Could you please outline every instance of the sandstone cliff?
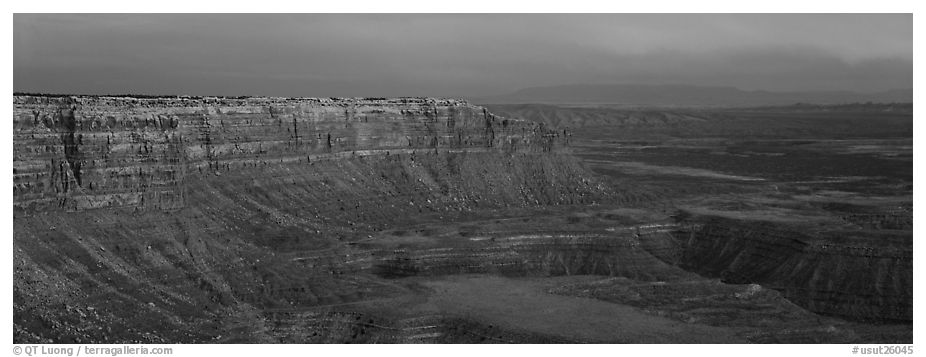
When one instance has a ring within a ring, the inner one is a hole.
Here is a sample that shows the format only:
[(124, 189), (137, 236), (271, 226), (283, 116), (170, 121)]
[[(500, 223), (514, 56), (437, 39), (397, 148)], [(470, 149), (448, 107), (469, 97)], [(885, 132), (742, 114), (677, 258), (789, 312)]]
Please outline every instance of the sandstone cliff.
[(242, 169), (284, 165), (308, 165), (316, 161), (374, 155), (383, 156), (421, 152), (491, 152), (524, 153), (558, 151), (563, 141), (562, 135), (533, 123), (496, 117), (482, 108), (461, 101), (424, 98), (376, 99), (188, 98), (68, 97), (62, 98), (14, 96), (14, 207), (19, 211), (77, 210), (122, 206), (169, 209), (182, 207), (186, 204), (185, 183), (191, 177), (222, 174)]
[[(14, 340), (43, 342), (201, 342), (242, 335), (252, 341), (277, 334), (239, 329), (262, 328), (259, 321), (277, 321), (262, 310), (323, 307), (400, 296), (405, 293), (371, 274), (375, 262), (390, 260), (391, 255), (375, 256), (359, 242), (387, 229), (498, 216), (550, 205), (592, 204), (607, 198), (610, 192), (565, 151), (563, 136), (538, 124), (502, 118), (462, 101), (409, 98), (396, 99), (156, 98), (77, 97), (63, 98), (16, 96), (14, 104)], [(336, 333), (329, 337), (340, 342), (351, 339)]]

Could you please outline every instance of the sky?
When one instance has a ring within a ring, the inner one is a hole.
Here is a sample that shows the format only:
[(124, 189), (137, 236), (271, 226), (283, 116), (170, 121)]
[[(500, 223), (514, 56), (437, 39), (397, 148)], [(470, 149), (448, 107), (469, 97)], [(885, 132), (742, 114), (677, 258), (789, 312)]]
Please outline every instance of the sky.
[(865, 92), (913, 88), (913, 19), (911, 14), (14, 14), (14, 91), (81, 94), (155, 94), (349, 97), (358, 96), (421, 96), (468, 97), (504, 94), (528, 87), (574, 84), (677, 84), (736, 87), (747, 90), (792, 91), (842, 90)]

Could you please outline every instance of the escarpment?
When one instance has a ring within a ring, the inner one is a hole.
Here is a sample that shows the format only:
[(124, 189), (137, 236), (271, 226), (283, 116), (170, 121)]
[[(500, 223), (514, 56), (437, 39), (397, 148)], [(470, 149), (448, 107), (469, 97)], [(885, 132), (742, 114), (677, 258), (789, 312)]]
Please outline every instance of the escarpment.
[(913, 321), (912, 251), (907, 244), (910, 237), (902, 233), (878, 233), (858, 231), (826, 232), (803, 232), (797, 228), (766, 222), (747, 222), (709, 216), (690, 228), (677, 233), (682, 253), (676, 260), (682, 267), (707, 276), (719, 277), (726, 282), (737, 284), (757, 283), (780, 291), (790, 300), (812, 311), (857, 319), (881, 321)]
[[(655, 195), (608, 183), (572, 156), (563, 133), (533, 122), (503, 118), (463, 101), (424, 98), (358, 99), (56, 97), (14, 96), (14, 340), (20, 343), (331, 342), (502, 342), (859, 342), (856, 325), (816, 314), (867, 320), (909, 321), (912, 317), (912, 261), (902, 237), (890, 229), (908, 227), (910, 221), (876, 210), (841, 220), (883, 230), (877, 238), (893, 245), (873, 250), (847, 239), (802, 233), (791, 227), (698, 216), (675, 220), (665, 205), (646, 205)], [(892, 333), (902, 342), (908, 332), (902, 327)], [(834, 274), (851, 267), (851, 277)]]
[(259, 171), (279, 167), (306, 167), (322, 161), (393, 155), (480, 153), (530, 154), (559, 152), (563, 141), (558, 133), (529, 122), (496, 117), (484, 109), (460, 101), (411, 98), (393, 99), (282, 99), (266, 98), (230, 99), (77, 97), (59, 98), (16, 96), (14, 100), (14, 209), (25, 212), (60, 210), (69, 211), (110, 207), (174, 209), (187, 205), (188, 182), (205, 176), (234, 175), (242, 171)]
[[(367, 253), (356, 243), (385, 229), (490, 216), (496, 212), (554, 205), (585, 205), (606, 201), (612, 193), (567, 153), (561, 135), (531, 122), (501, 118), (463, 101), (410, 98), (390, 99), (234, 99), (73, 97), (63, 98), (16, 96), (14, 100), (14, 339), (21, 341), (144, 341), (197, 342), (219, 340), (244, 320), (248, 326), (268, 319), (263, 310), (336, 306), (399, 296), (408, 293), (374, 278), (372, 263), (357, 262)], [(344, 336), (329, 335), (331, 341), (346, 341)]]

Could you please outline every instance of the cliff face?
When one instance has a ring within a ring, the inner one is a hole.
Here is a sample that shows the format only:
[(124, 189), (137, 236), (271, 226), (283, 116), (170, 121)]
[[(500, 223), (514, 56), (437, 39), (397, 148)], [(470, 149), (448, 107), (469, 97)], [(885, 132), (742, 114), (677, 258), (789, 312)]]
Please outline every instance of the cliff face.
[(197, 177), (228, 174), (237, 171), (271, 166), (307, 165), (320, 161), (373, 155), (460, 152), (530, 153), (560, 151), (564, 137), (533, 123), (496, 117), (484, 109), (461, 101), (411, 98), (391, 99), (282, 99), (270, 98), (226, 99), (78, 97), (62, 98), (14, 96), (14, 209), (19, 212), (52, 211), (75, 211), (95, 208), (124, 207), (175, 209), (187, 204), (186, 182)]
[(678, 232), (679, 244), (683, 249), (677, 261), (682, 267), (706, 276), (718, 277), (729, 283), (737, 284), (756, 283), (778, 290), (791, 301), (812, 311), (862, 320), (885, 321), (913, 321), (912, 252), (906, 235), (895, 232), (876, 233), (857, 231), (834, 232), (812, 235), (782, 226), (763, 222), (746, 222), (720, 218), (707, 218), (688, 232)]
[[(265, 309), (303, 309), (401, 296), (404, 291), (365, 272), (374, 271), (372, 252), (363, 242), (386, 229), (487, 217), (550, 205), (591, 204), (607, 198), (611, 192), (564, 152), (564, 138), (539, 124), (496, 117), (480, 107), (453, 100), (413, 99), (150, 99), (93, 97), (55, 98), (14, 96), (14, 338), (18, 341), (157, 341), (166, 342), (213, 341), (220, 336), (263, 336), (267, 334), (233, 333), (239, 324), (261, 327), (260, 321), (277, 321), (276, 315), (259, 312)], [(388, 265), (391, 254), (374, 259)]]

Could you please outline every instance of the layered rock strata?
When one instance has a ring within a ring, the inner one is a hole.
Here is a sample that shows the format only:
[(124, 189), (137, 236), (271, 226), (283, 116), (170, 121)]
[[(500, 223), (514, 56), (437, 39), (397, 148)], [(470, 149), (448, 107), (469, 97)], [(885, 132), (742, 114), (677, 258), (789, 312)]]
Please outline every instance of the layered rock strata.
[(550, 205), (587, 205), (607, 198), (610, 190), (592, 177), (564, 149), (561, 135), (534, 123), (501, 118), (462, 101), (425, 99), (305, 99), (125, 98), (91, 97), (56, 98), (14, 96), (14, 339), (18, 341), (71, 342), (211, 342), (263, 321), (260, 311), (284, 308), (321, 308), (406, 294), (371, 274), (373, 261), (357, 262), (365, 253), (356, 242), (385, 229), (431, 222), (457, 221), (499, 210)]
[(192, 177), (223, 174), (244, 169), (292, 164), (307, 165), (318, 161), (375, 155), (382, 156), (420, 152), (486, 152), (531, 153), (558, 151), (563, 138), (535, 123), (496, 117), (482, 108), (459, 101), (422, 98), (372, 99), (189, 98), (49, 97), (14, 96), (14, 208), (26, 212), (57, 210), (71, 211), (119, 206), (144, 208), (175, 209), (187, 204), (185, 182)]
[(888, 321), (912, 321), (913, 311), (912, 259), (911, 236), (900, 232), (879, 233), (860, 231), (828, 232), (801, 232), (799, 228), (765, 222), (749, 222), (716, 217), (706, 217), (698, 224), (693, 225), (677, 234), (683, 254), (677, 259), (682, 267), (709, 276), (721, 277), (724, 282), (739, 284), (756, 283), (781, 291), (783, 295), (795, 303), (815, 312), (861, 320)]
[[(489, 325), (441, 311), (403, 317), (392, 310), (393, 304), (418, 301), (426, 294), (412, 279), (471, 273), (527, 277), (589, 274), (612, 277), (602, 287), (567, 289), (569, 293), (670, 311), (682, 319), (717, 319), (703, 309), (731, 305), (743, 312), (758, 304), (783, 302), (777, 293), (749, 301), (754, 283), (761, 284), (813, 311), (850, 317), (910, 321), (912, 314), (912, 261), (903, 241), (883, 248), (806, 236), (777, 226), (709, 219), (679, 224), (659, 221), (614, 227), (606, 223), (567, 214), (617, 203), (621, 198), (568, 154), (563, 133), (529, 122), (502, 118), (462, 101), (415, 98), (357, 99), (36, 97), (15, 96), (14, 105), (14, 341), (27, 342), (564, 342), (564, 338)], [(850, 218), (888, 228), (908, 225), (875, 216)], [(428, 230), (462, 224), (456, 233), (444, 235)], [(691, 303), (690, 299), (721, 294), (720, 302)], [(800, 310), (789, 306), (768, 310), (767, 317)], [(752, 318), (746, 315), (717, 321), (718, 326)], [(874, 267), (844, 277), (845, 267)], [(702, 278), (689, 271), (720, 278), (734, 286)], [(801, 333), (821, 327), (812, 323), (795, 327)]]

